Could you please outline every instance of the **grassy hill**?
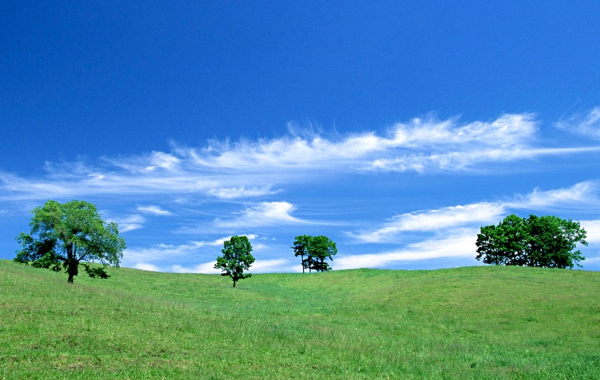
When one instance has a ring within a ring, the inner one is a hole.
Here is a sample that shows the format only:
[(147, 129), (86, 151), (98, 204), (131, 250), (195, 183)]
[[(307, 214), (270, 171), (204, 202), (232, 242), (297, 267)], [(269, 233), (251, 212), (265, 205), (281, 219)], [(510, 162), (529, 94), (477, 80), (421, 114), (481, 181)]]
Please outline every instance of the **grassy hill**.
[(234, 290), (229, 279), (212, 275), (152, 273), (129, 269), (110, 269), (110, 280), (95, 280), (79, 275), (72, 286), (66, 283), (66, 275), (0, 260), (0, 379), (107, 378), (226, 379), (230, 378), (365, 379), (600, 379), (600, 272), (508, 267), (474, 267), (429, 271), (353, 270), (314, 274), (261, 274), (240, 282)]

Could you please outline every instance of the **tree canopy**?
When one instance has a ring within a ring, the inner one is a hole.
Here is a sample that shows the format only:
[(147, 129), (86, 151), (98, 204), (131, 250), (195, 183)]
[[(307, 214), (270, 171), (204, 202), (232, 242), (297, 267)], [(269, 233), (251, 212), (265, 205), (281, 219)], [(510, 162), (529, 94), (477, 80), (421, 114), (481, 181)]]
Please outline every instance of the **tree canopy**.
[(251, 243), (246, 236), (233, 236), (228, 240), (224, 241), (224, 247), (222, 250), (223, 256), (217, 257), (217, 262), (214, 266), (215, 269), (220, 269), (223, 271), (220, 275), (232, 277), (233, 282), (233, 287), (235, 287), (237, 281), (251, 277), (250, 273), (244, 273), (244, 271), (249, 269), (252, 264), (255, 260), (251, 253), (252, 249)]
[(337, 250), (336, 243), (326, 236), (317, 236), (301, 235), (296, 237), (292, 247), (295, 253), (295, 256), (302, 256), (303, 274), (307, 268), (310, 273), (313, 269), (318, 272), (323, 271), (330, 271), (332, 269), (326, 261), (328, 259), (333, 261), (333, 256), (337, 255)]
[(292, 247), (294, 251), (296, 257), (301, 256), (302, 269), (304, 274), (306, 269), (310, 267), (309, 262), (310, 264), (311, 259), (309, 255), (309, 244), (312, 238), (311, 236), (307, 235), (300, 235), (295, 238), (294, 242)]
[[(17, 254), (14, 261), (30, 264), (35, 267), (46, 268), (56, 271), (64, 270), (68, 275), (68, 282), (73, 283), (74, 276), (78, 276), (79, 266), (81, 262), (90, 277), (105, 278), (109, 277), (104, 269), (108, 264), (118, 267), (122, 257), (122, 253), (126, 246), (124, 239), (118, 235), (118, 227), (116, 223), (107, 223), (102, 220), (94, 204), (84, 201), (73, 200), (62, 204), (56, 201), (50, 200), (41, 207), (37, 207), (32, 210), (33, 216), (30, 223), (31, 233), (22, 233), (17, 236), (17, 240), (23, 247)], [(102, 267), (90, 266), (92, 262), (102, 264)]]
[(578, 243), (586, 245), (586, 231), (576, 222), (559, 218), (555, 216), (545, 216), (539, 217), (531, 214), (528, 218), (521, 218), (513, 214), (508, 216), (497, 225), (490, 225), (482, 227), (480, 232), (477, 236), (477, 260), (483, 260), (485, 264), (564, 268), (572, 268), (585, 258), (579, 250), (573, 251)]

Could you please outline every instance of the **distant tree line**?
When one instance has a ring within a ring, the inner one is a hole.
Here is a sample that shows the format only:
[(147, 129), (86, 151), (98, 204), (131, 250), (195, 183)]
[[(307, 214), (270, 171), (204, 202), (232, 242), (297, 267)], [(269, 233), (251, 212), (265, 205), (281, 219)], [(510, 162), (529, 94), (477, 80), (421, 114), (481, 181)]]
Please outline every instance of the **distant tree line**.
[[(23, 248), (18, 251), (14, 261), (57, 271), (64, 270), (68, 275), (68, 282), (72, 284), (81, 264), (90, 277), (109, 278), (104, 268), (109, 265), (119, 266), (126, 245), (124, 239), (119, 236), (117, 224), (103, 222), (94, 204), (83, 201), (74, 200), (64, 203), (49, 200), (41, 207), (34, 207), (29, 233), (21, 233), (16, 238)], [(561, 268), (572, 268), (585, 258), (579, 250), (574, 251), (578, 242), (585, 246), (587, 234), (578, 222), (562, 219), (555, 216), (539, 216), (531, 215), (527, 218), (509, 215), (497, 225), (482, 226), (477, 237), (477, 259), (487, 264)], [(292, 248), (296, 257), (300, 256), (303, 273), (332, 271), (329, 263), (337, 253), (336, 243), (326, 236), (299, 235), (295, 237)], [(238, 281), (252, 276), (246, 272), (256, 260), (252, 255), (252, 245), (246, 236), (233, 236), (224, 242), (224, 247), (213, 268), (222, 270), (222, 275), (231, 277), (234, 288)]]

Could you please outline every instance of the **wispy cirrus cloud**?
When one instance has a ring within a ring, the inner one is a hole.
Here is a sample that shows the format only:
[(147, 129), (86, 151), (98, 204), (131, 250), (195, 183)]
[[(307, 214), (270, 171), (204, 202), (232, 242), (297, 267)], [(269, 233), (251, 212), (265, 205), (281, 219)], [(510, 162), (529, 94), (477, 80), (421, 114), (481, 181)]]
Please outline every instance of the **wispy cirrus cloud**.
[[(507, 114), (491, 122), (477, 122), (460, 124), (457, 117), (442, 121), (430, 116), (424, 119), (416, 118), (407, 123), (398, 123), (392, 126), (384, 136), (371, 132), (355, 134), (339, 139), (327, 139), (318, 135), (306, 138), (296, 136), (268, 140), (262, 139), (255, 142), (243, 141), (235, 144), (212, 142), (208, 147), (201, 150), (193, 149), (179, 149), (180, 154), (189, 156), (197, 164), (204, 167), (238, 169), (236, 170), (277, 169), (288, 167), (300, 168), (305, 167), (315, 168), (332, 166), (340, 166), (346, 169), (368, 168), (370, 162), (405, 159), (427, 152), (435, 152), (448, 154), (452, 152), (479, 151), (485, 148), (493, 147), (494, 151), (519, 148), (523, 150), (534, 142), (538, 123), (532, 114)], [(471, 154), (471, 159), (474, 163), (485, 154)], [(415, 170), (412, 166), (406, 170)], [(487, 159), (495, 154), (487, 155)]]
[(588, 204), (598, 203), (597, 193), (598, 189), (598, 182), (589, 180), (582, 182), (570, 187), (546, 191), (542, 191), (536, 188), (531, 193), (524, 196), (516, 196), (514, 201), (510, 201), (506, 203), (507, 207), (515, 208), (534, 209), (547, 208), (559, 205)]
[(247, 188), (243, 186), (238, 187), (224, 188), (217, 188), (209, 190), (209, 194), (222, 199), (229, 199), (246, 198), (277, 194), (281, 190), (277, 191), (271, 190), (270, 186), (255, 187), (251, 188)]
[(390, 219), (380, 227), (369, 231), (362, 231), (346, 234), (361, 242), (368, 243), (375, 243), (388, 242), (396, 239), (399, 234), (407, 232), (446, 232), (453, 229), (484, 223), (497, 223), (511, 210), (523, 209), (536, 210), (541, 210), (553, 207), (562, 206), (584, 205), (588, 207), (597, 197), (597, 183), (593, 181), (585, 181), (570, 187), (546, 191), (536, 189), (532, 192), (524, 196), (516, 195), (514, 200), (493, 202), (485, 202), (454, 206), (408, 213), (395, 216)]
[(146, 213), (161, 216), (166, 216), (171, 215), (171, 212), (165, 210), (158, 206), (152, 205), (148, 205), (150, 206), (141, 206), (137, 207), (137, 210), (143, 213)]
[[(27, 178), (0, 172), (0, 200), (17, 200), (58, 198), (63, 199), (101, 195), (142, 196), (186, 195), (196, 194), (209, 199), (241, 199), (272, 195), (282, 190), (272, 190), (273, 186), (297, 184), (339, 172), (426, 172), (471, 170), (479, 165), (527, 159), (548, 155), (578, 154), (600, 149), (596, 147), (545, 148), (538, 143), (539, 123), (532, 113), (502, 115), (495, 120), (463, 123), (457, 118), (439, 120), (434, 117), (416, 118), (405, 123), (394, 124), (384, 133), (369, 131), (329, 137), (314, 133), (304, 135), (288, 135), (271, 139), (245, 140), (234, 143), (210, 141), (203, 148), (188, 148), (174, 145), (171, 152), (153, 152), (132, 156), (103, 157), (97, 165), (78, 163), (46, 164), (47, 176), (35, 178)], [(593, 111), (585, 124), (592, 128), (595, 118)]]
[(218, 227), (227, 227), (232, 228), (265, 226), (283, 224), (304, 224), (308, 222), (290, 215), (296, 208), (293, 204), (283, 201), (275, 202), (262, 202), (256, 205), (241, 211), (239, 216), (230, 220), (217, 219), (214, 224)]
[(555, 124), (559, 128), (571, 132), (594, 138), (595, 139), (600, 139), (600, 107), (594, 107), (586, 113), (578, 113), (562, 118)]
[(476, 229), (468, 228), (453, 231), (453, 235), (440, 238), (434, 238), (421, 242), (408, 245), (406, 248), (396, 250), (370, 254), (348, 255), (340, 257), (335, 259), (334, 264), (336, 270), (341, 269), (374, 268), (387, 266), (402, 262), (443, 258), (470, 257), (475, 258), (476, 254), (475, 238), (477, 231)]
[(360, 241), (370, 243), (388, 241), (396, 237), (399, 233), (413, 231), (436, 231), (451, 228), (455, 228), (474, 223), (483, 223), (497, 220), (505, 213), (505, 209), (504, 205), (496, 203), (478, 203), (474, 204), (447, 207), (439, 209), (401, 214), (392, 218), (380, 228), (372, 231), (355, 233), (349, 235)]
[(560, 148), (543, 148), (521, 147), (514, 147), (506, 149), (476, 149), (469, 151), (456, 151), (445, 153), (424, 153), (408, 154), (392, 158), (377, 159), (367, 164), (363, 169), (368, 170), (386, 172), (398, 172), (415, 171), (421, 173), (432, 171), (460, 171), (472, 168), (475, 164), (496, 163), (500, 163), (533, 158), (540, 156), (550, 156), (579, 154), (600, 151), (600, 147)]
[(145, 219), (143, 216), (135, 214), (136, 215), (132, 215), (125, 217), (110, 217), (106, 218), (106, 222), (112, 222), (117, 223), (119, 232), (123, 233), (143, 228), (144, 227)]
[[(188, 256), (200, 253), (200, 249), (204, 247), (222, 247), (225, 240), (229, 240), (232, 236), (228, 236), (209, 241), (191, 241), (185, 244), (160, 244), (145, 248), (127, 248), (124, 252), (123, 259), (126, 264), (134, 267), (139, 263), (159, 262), (169, 258)], [(246, 236), (251, 241), (259, 237), (254, 234), (246, 234), (240, 236)]]

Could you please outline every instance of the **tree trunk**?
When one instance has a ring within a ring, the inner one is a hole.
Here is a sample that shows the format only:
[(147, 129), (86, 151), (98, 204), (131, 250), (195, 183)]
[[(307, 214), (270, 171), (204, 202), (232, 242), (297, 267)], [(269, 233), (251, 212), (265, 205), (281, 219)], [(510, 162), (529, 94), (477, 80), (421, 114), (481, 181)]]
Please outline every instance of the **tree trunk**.
[(235, 288), (236, 281), (234, 278), (233, 283), (233, 288)]
[(67, 270), (69, 275), (68, 279), (68, 283), (73, 283), (74, 276), (78, 275), (78, 266), (79, 262), (76, 260), (70, 260), (68, 265), (68, 269)]

